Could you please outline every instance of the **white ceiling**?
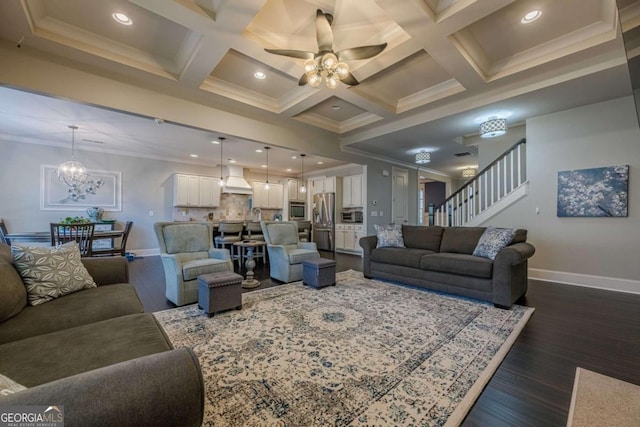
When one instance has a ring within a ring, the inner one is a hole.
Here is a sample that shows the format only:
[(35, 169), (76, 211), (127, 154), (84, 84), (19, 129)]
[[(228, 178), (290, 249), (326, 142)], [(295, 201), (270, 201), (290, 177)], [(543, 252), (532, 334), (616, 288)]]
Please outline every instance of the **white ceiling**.
[[(615, 0), (103, 0), (3, 0), (0, 4), (0, 38), (29, 47), (53, 54), (70, 63), (85, 64), (133, 84), (144, 81), (145, 85), (190, 99), (206, 97), (219, 108), (284, 125), (296, 123), (333, 132), (345, 151), (411, 164), (415, 152), (425, 150), (433, 152), (430, 168), (454, 175), (458, 166), (470, 164), (469, 158), (456, 158), (454, 154), (466, 151), (477, 154), (477, 130), (483, 118), (505, 115), (510, 125), (522, 124), (527, 118), (620, 96), (630, 93)], [(77, 141), (79, 148), (198, 163), (219, 164), (219, 148), (209, 142), (221, 135), (169, 124), (157, 125), (151, 118), (137, 117), (57, 99), (47, 99), (5, 88), (0, 90), (0, 132), (4, 139), (27, 142), (48, 141), (55, 145), (70, 146), (69, 123), (79, 126)], [(388, 48), (374, 58), (348, 62), (360, 85), (351, 87), (342, 84), (336, 90), (298, 86), (303, 60), (268, 54), (264, 48), (316, 51), (314, 14), (317, 8), (333, 14), (334, 50), (388, 42)], [(254, 151), (265, 144), (228, 135), (224, 158), (235, 158), (244, 166), (259, 171), (265, 155)], [(274, 170), (300, 167), (290, 156), (298, 153), (275, 147), (270, 154), (270, 165)], [(311, 156), (305, 160), (305, 171), (339, 165), (341, 161)], [(521, 16), (534, 9), (542, 10), (541, 18), (527, 25), (520, 23)], [(115, 11), (126, 13), (134, 23), (130, 26), (119, 25), (110, 16)], [(254, 71), (266, 72), (266, 80), (254, 79)]]

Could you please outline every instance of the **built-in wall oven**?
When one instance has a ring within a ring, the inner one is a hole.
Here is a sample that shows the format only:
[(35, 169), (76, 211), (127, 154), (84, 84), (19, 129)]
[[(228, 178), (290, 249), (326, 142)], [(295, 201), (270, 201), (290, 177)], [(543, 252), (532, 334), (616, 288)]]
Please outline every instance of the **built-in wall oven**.
[(306, 202), (289, 202), (289, 220), (306, 220)]

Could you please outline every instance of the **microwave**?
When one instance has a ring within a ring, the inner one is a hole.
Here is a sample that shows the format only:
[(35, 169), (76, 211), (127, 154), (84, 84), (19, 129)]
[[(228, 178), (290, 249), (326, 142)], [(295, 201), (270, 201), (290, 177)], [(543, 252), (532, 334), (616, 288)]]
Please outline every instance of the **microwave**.
[(344, 223), (363, 223), (363, 212), (360, 210), (346, 210), (341, 212), (341, 222)]
[(289, 207), (289, 220), (306, 220), (306, 203), (302, 202), (290, 202)]

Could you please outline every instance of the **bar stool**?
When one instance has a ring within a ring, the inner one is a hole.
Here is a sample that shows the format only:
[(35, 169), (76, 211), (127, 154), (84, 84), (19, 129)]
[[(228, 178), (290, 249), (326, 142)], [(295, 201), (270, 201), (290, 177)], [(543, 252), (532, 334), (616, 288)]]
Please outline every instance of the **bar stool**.
[(234, 260), (239, 258), (241, 254), (235, 254), (235, 251), (233, 243), (241, 241), (241, 234), (243, 230), (243, 223), (239, 222), (220, 222), (218, 228), (220, 235), (214, 238), (215, 248), (225, 248), (228, 244), (230, 252), (231, 259)]

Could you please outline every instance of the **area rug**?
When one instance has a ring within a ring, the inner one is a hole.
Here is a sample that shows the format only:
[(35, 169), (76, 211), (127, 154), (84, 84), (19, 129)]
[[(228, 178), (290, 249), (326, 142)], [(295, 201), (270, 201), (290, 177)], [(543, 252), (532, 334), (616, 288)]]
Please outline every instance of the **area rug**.
[(604, 427), (635, 427), (640, 426), (640, 386), (626, 382), (578, 367), (576, 373), (567, 427), (589, 427), (593, 426)]
[(512, 310), (496, 309), (492, 304), (366, 279), (358, 271), (337, 273), (337, 285), (318, 290), (304, 286), (299, 282), (243, 294), (242, 311), (233, 310), (209, 318), (195, 305), (154, 313), (175, 347), (193, 347), (202, 366), (206, 392), (205, 426), (435, 426), (460, 424), (533, 312), (533, 308), (514, 306)]

